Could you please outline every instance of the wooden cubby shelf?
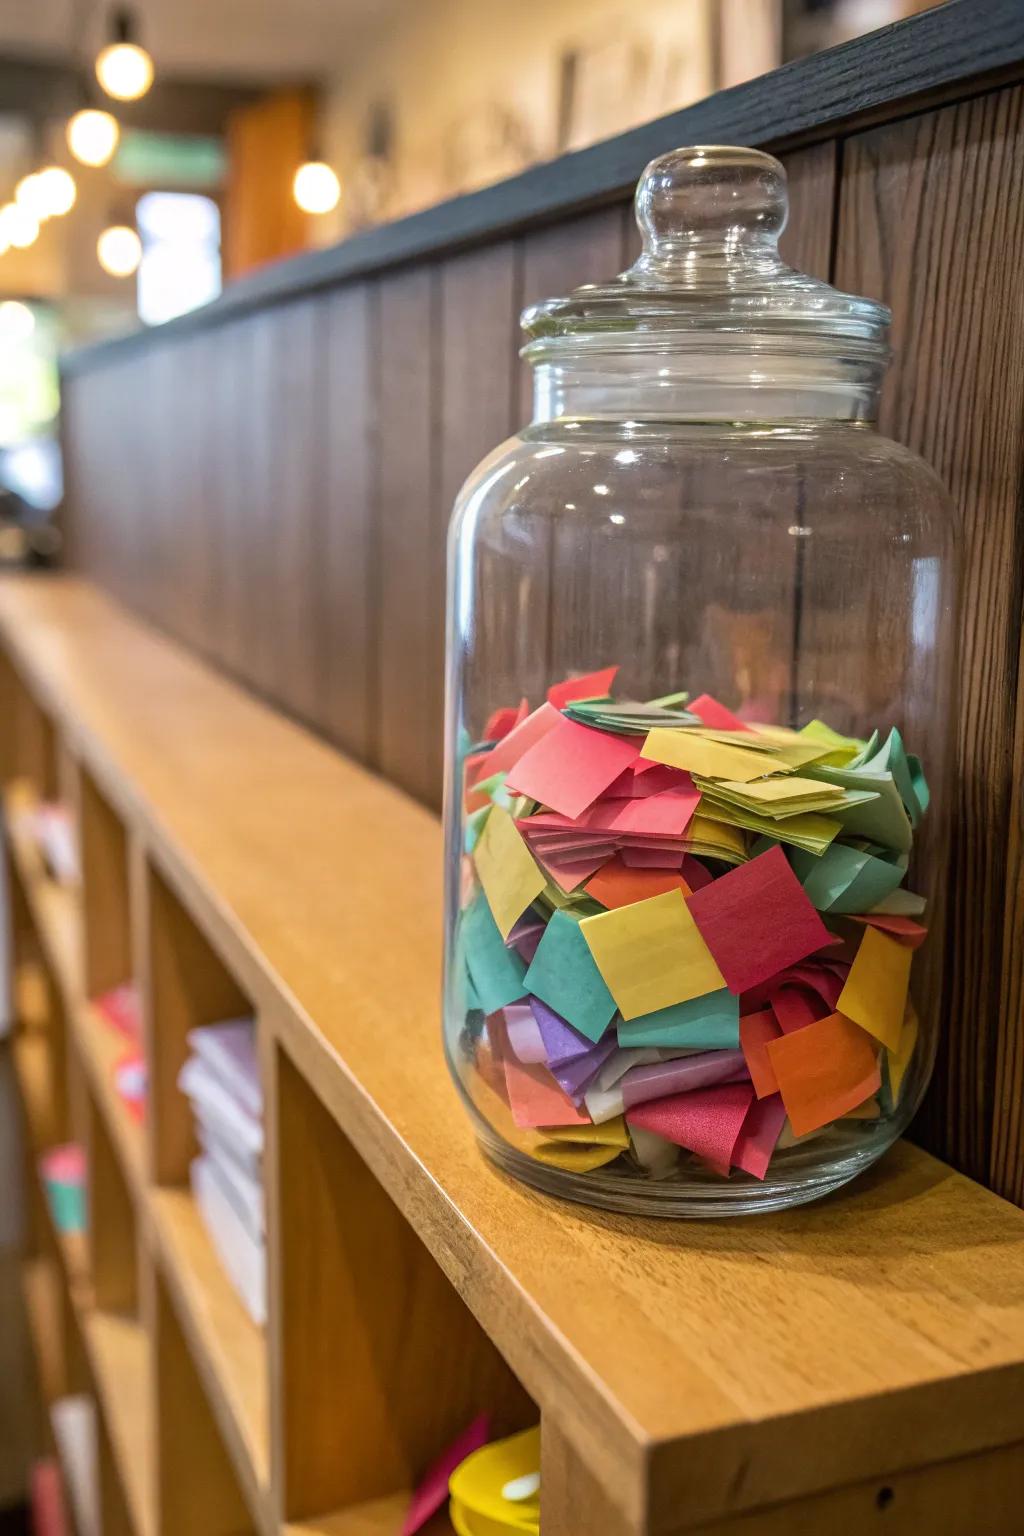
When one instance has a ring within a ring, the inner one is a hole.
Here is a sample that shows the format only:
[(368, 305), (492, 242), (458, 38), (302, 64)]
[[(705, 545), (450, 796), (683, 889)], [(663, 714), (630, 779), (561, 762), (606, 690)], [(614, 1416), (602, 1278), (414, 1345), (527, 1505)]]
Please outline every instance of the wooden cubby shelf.
[[(676, 1225), (615, 1217), (543, 1199), (483, 1161), (443, 1063), (437, 1014), (440, 952), (440, 833), (433, 816), (73, 579), (0, 580), (0, 747), (13, 917), (18, 1026), (13, 1051), (34, 1149), (72, 1135), (89, 1147), (89, 1244), (57, 1235), (33, 1180), (37, 1235), (24, 1279), (48, 1393), (77, 1374), (98, 1404), (97, 1461), (104, 1536), (272, 1536), (398, 1536), (411, 1486), (470, 1417), (488, 1412), (496, 1434), (541, 1420), (543, 1536), (807, 1536), (885, 1526), (887, 1536), (959, 1536), (976, 1505), (996, 1512), (985, 1530), (1014, 1531), (1024, 1490), (1024, 1214), (906, 1143), (841, 1197), (777, 1217)], [(254, 1325), (221, 1267), (189, 1188), (195, 1133), (177, 1082), (191, 1028), (243, 1014), (255, 1017), (263, 1079), (268, 1323)], [(142, 1126), (114, 1089), (115, 1043), (86, 1000), (129, 979), (138, 985), (150, 1089)], [(75, 808), (82, 886), (60, 887), (45, 873), (23, 812), (35, 799), (60, 794)], [(59, 1312), (61, 1345), (45, 1360), (43, 1342)], [(443, 1512), (431, 1536), (451, 1535)]]

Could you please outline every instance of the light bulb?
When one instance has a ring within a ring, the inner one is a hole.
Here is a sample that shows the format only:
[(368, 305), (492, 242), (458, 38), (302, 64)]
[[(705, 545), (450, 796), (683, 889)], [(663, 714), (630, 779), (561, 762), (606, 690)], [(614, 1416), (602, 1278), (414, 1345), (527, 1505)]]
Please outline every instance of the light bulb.
[(307, 213), (318, 215), (330, 212), (337, 206), (341, 193), (340, 183), (335, 171), (322, 161), (310, 161), (301, 165), (295, 173), (293, 183), (293, 194), (298, 207)]
[(129, 277), (137, 270), (142, 254), (141, 241), (136, 231), (128, 226), (110, 226), (102, 232), (97, 243), (97, 254), (100, 265), (109, 276), (120, 278)]
[(39, 232), (39, 224), (37, 218), (27, 210), (16, 203), (7, 203), (0, 211), (0, 241), (6, 241), (8, 245), (23, 249), (29, 247), (37, 237)]
[(37, 221), (44, 219), (47, 215), (45, 204), (45, 194), (40, 182), (39, 173), (32, 173), (21, 178), (15, 189), (14, 200), (18, 208), (35, 217)]
[(129, 101), (142, 97), (151, 86), (154, 75), (153, 61), (147, 51), (134, 43), (119, 41), (104, 47), (96, 58), (95, 70), (98, 81), (108, 95), (118, 100)]
[(8, 300), (0, 303), (0, 334), (5, 340), (13, 342), (29, 340), (35, 329), (35, 316), (29, 306), (19, 301)]
[(64, 167), (50, 165), (40, 172), (36, 176), (36, 189), (37, 199), (42, 209), (42, 217), (62, 216), (71, 210), (76, 200), (77, 190), (74, 178)]
[(120, 130), (118, 122), (110, 113), (96, 109), (83, 109), (73, 115), (67, 124), (66, 135), (70, 151), (79, 162), (88, 166), (99, 167), (109, 163), (119, 143)]

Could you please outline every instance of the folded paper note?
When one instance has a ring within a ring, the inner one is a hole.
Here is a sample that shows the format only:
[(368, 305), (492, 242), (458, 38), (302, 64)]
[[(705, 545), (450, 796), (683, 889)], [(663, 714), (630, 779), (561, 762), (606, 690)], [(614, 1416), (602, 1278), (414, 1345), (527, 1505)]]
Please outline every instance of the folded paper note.
[(507, 782), (509, 788), (565, 816), (579, 817), (639, 755), (638, 745), (633, 739), (609, 734), (561, 717), (556, 725), (542, 736), (509, 770)]
[(566, 680), (548, 688), (547, 701), (559, 710), (576, 701), (607, 698), (618, 669), (616, 665), (595, 672)]
[(681, 891), (671, 891), (634, 904), (581, 920), (580, 930), (616, 1004), (626, 1020), (706, 994), (722, 986), (722, 977), (692, 917)]
[(733, 1154), (753, 1098), (753, 1089), (749, 1083), (734, 1083), (695, 1090), (648, 1102), (626, 1111), (627, 1125), (638, 1125), (682, 1146), (708, 1163), (717, 1171), (727, 1173), (733, 1160)]
[(544, 888), (547, 882), (508, 812), (499, 805), (495, 805), (488, 816), (473, 853), (473, 860), (494, 919), (502, 938), (507, 938), (517, 921)]
[(516, 952), (506, 947), (484, 896), (481, 892), (461, 917), (462, 937), (469, 976), (482, 1008), (487, 1013), (491, 1013), (525, 996), (528, 989), (524, 983), (526, 967)]
[(678, 1048), (705, 1050), (718, 1049), (731, 1050), (739, 1046), (739, 999), (726, 989), (720, 988), (693, 999), (620, 1022), (617, 1027), (618, 1041), (621, 1047)]
[(913, 952), (896, 939), (873, 927), (867, 927), (836, 1007), (893, 1051), (898, 1048), (903, 1027)]
[(541, 999), (575, 1029), (592, 1041), (600, 1040), (615, 1013), (616, 1003), (596, 965), (578, 919), (563, 911), (556, 911), (552, 916), (535, 956), (525, 976), (523, 990)]
[(837, 1012), (800, 1030), (768, 1042), (766, 1049), (794, 1133), (799, 1137), (832, 1122), (869, 1099), (881, 1087), (877, 1046), (868, 1034), (850, 1019)]

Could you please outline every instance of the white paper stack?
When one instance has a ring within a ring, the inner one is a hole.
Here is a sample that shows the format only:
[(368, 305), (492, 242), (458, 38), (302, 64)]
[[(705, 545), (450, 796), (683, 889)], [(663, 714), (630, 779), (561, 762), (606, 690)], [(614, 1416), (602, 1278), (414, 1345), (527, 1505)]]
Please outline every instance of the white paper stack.
[(263, 1135), (263, 1097), (258, 1064), (254, 1020), (243, 1019), (199, 1027), (187, 1036), (192, 1051), (179, 1076), (179, 1086), (191, 1103), (201, 1153), (190, 1165), (192, 1191), (216, 1252), (252, 1318), (260, 1325), (266, 1320), (266, 1257), (262, 1167)]

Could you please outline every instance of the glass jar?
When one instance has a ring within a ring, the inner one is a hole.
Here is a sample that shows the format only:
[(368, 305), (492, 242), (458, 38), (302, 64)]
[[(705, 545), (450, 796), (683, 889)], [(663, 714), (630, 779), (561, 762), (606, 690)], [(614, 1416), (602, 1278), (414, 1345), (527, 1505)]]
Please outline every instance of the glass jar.
[(783, 1208), (831, 1192), (878, 1159), (915, 1113), (934, 1061), (951, 770), (957, 563), (954, 511), (931, 469), (873, 426), (888, 350), (889, 311), (785, 267), (776, 247), (788, 213), (785, 171), (772, 157), (745, 148), (683, 148), (651, 163), (635, 197), (644, 252), (618, 279), (527, 310), (525, 357), (535, 369), (535, 419), (472, 473), (457, 501), (450, 533), (446, 798), (446, 1052), (485, 1151), (502, 1168), (543, 1191), (613, 1209), (674, 1217)]

